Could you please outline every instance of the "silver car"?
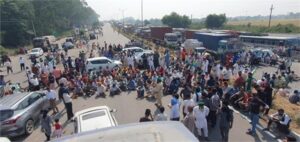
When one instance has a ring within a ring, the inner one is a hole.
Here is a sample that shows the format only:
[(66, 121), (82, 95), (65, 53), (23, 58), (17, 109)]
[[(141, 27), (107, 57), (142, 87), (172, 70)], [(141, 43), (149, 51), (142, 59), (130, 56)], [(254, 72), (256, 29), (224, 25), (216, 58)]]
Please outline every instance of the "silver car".
[(35, 92), (32, 92), (28, 93), (21, 93), (15, 94), (8, 96), (6, 96), (0, 99), (0, 135), (3, 136), (13, 137), (25, 134), (30, 134), (34, 131), (35, 121), (36, 123), (39, 119), (40, 114), (41, 110), (49, 108), (49, 104), (47, 99), (44, 93)]

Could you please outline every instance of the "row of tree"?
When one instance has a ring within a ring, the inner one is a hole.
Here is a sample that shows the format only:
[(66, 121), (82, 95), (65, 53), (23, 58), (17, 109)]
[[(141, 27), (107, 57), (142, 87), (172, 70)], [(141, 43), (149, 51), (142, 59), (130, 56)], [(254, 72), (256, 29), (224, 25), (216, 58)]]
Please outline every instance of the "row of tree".
[[(190, 27), (191, 23), (192, 23), (191, 19), (187, 16), (186, 15), (182, 15), (182, 16), (174, 12), (173, 11), (170, 15), (166, 15), (161, 19), (162, 23), (171, 27), (176, 28), (186, 28)], [(204, 23), (207, 28), (219, 28), (223, 26), (226, 22), (226, 15), (224, 14), (217, 15), (215, 14), (211, 14), (207, 16)]]
[(1, 45), (8, 47), (14, 47), (30, 43), (34, 36), (53, 35), (58, 35), (61, 33), (71, 30), (75, 26), (77, 27), (85, 25), (92, 25), (99, 22), (98, 20), (98, 16), (93, 9), (88, 6), (84, 1), (80, 0), (15, 0), (0, 0), (1, 18), (1, 24), (0, 35)]

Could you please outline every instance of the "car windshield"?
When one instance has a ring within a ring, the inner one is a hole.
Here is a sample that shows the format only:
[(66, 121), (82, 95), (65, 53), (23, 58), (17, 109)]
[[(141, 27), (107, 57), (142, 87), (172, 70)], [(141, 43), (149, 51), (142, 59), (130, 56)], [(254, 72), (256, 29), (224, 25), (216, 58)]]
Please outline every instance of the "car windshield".
[(104, 116), (106, 114), (105, 111), (98, 111), (96, 112), (87, 114), (82, 117), (82, 120), (92, 119), (92, 118)]
[(173, 36), (166, 36), (166, 39), (169, 41), (177, 41), (177, 36), (175, 35)]
[(31, 52), (39, 52), (39, 49), (32, 49)]

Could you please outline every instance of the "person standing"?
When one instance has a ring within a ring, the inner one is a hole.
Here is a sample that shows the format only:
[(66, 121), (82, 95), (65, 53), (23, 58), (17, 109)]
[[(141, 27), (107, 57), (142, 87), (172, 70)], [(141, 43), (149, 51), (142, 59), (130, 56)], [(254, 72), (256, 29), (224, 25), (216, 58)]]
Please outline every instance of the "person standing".
[(49, 87), (52, 91), (53, 90), (55, 89), (55, 85), (56, 79), (55, 81), (55, 76), (50, 72), (48, 77), (49, 83)]
[(233, 111), (228, 107), (228, 103), (227, 102), (223, 102), (223, 103), (220, 113), (220, 126), (219, 126), (222, 139), (222, 141), (227, 142), (228, 140), (229, 129), (231, 129), (233, 124)]
[(55, 119), (54, 130), (55, 128), (54, 133), (54, 137), (58, 138), (62, 136), (63, 133), (62, 126), (59, 122), (59, 119)]
[(19, 62), (21, 70), (21, 71), (25, 70), (25, 61), (23, 57), (21, 57), (19, 58)]
[(50, 139), (52, 131), (51, 124), (52, 124), (52, 120), (50, 116), (49, 117), (48, 112), (47, 110), (43, 110), (42, 113), (42, 118), (40, 119), (41, 121), (41, 131), (45, 134), (46, 138), (46, 141), (50, 141)]
[(219, 110), (220, 104), (220, 99), (218, 94), (216, 93), (214, 93), (210, 99), (210, 104), (209, 102), (210, 108), (209, 106), (210, 110), (209, 115), (209, 119), (211, 123), (211, 127), (214, 128), (216, 123), (217, 117), (217, 111)]
[(173, 98), (171, 100), (171, 104), (169, 104), (169, 106), (171, 109), (170, 116), (170, 120), (173, 121), (179, 121), (180, 119), (180, 104), (178, 98), (180, 97), (177, 95), (173, 95)]
[(62, 74), (62, 73), (61, 69), (57, 68), (56, 67), (55, 65), (53, 68), (53, 74), (55, 78), (57, 84), (59, 84), (59, 79), (61, 78)]
[(7, 70), (7, 74), (11, 73), (9, 72), (13, 73), (12, 64), (11, 66), (11, 61), (7, 59), (4, 64), (5, 67), (6, 65)]
[(187, 95), (185, 100), (183, 102), (183, 109), (182, 107), (183, 111), (183, 115), (184, 117), (189, 113), (188, 108), (190, 107), (194, 107), (194, 102), (192, 98), (191, 100), (191, 95), (189, 95), (191, 94)]
[(50, 106), (53, 110), (53, 114), (55, 114), (59, 112), (56, 102), (56, 94), (54, 90), (52, 90), (48, 87), (47, 86), (46, 96), (49, 101), (50, 105)]
[(63, 101), (64, 101), (67, 114), (67, 119), (69, 120), (74, 116), (73, 112), (72, 103), (72, 99), (69, 93), (70, 92), (64, 92), (63, 95)]
[(199, 136), (201, 136), (202, 133), (201, 130), (202, 129), (204, 133), (205, 140), (208, 141), (208, 130), (207, 121), (206, 117), (208, 116), (209, 112), (210, 111), (208, 107), (203, 104), (205, 103), (201, 101), (201, 103), (200, 101), (197, 107), (196, 105), (193, 109), (193, 113), (195, 117), (195, 123), (197, 130)]
[(264, 103), (263, 101), (259, 99), (257, 93), (253, 93), (253, 96), (249, 103), (250, 115), (251, 123), (251, 127), (253, 127), (246, 132), (246, 133), (250, 135), (252, 135), (256, 133), (256, 125), (258, 124), (259, 120), (259, 116), (260, 108), (261, 106), (265, 106), (267, 109), (270, 107), (265, 104)]
[(163, 85), (161, 79), (157, 79), (157, 82), (154, 88), (153, 89), (153, 93), (156, 99), (156, 101), (155, 105), (158, 107), (162, 106), (162, 99), (163, 89)]
[(184, 118), (183, 123), (194, 135), (195, 129), (195, 119), (196, 119), (193, 113), (193, 106), (188, 106), (187, 108), (188, 112), (186, 116)]

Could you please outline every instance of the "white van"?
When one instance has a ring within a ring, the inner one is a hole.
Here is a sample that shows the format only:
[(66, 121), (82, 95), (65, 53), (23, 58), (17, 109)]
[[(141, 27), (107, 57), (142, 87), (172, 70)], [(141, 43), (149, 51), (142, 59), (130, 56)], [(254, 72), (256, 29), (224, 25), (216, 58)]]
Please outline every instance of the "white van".
[(101, 69), (105, 69), (108, 68), (110, 70), (121, 67), (122, 64), (121, 61), (117, 60), (112, 60), (106, 57), (93, 57), (95, 58), (91, 58), (87, 59), (86, 66), (86, 71), (97, 70)]
[(76, 113), (73, 119), (74, 121), (74, 125), (75, 133), (79, 133), (88, 131), (93, 130), (111, 127), (117, 126), (118, 124), (115, 118), (111, 113), (115, 111), (113, 109), (112, 111), (109, 107), (105, 106), (101, 106), (97, 107), (93, 107), (86, 109), (83, 110)]
[(154, 122), (136, 123), (120, 125), (119, 126), (96, 130), (78, 134), (66, 136), (58, 139), (54, 139), (53, 142), (196, 142), (200, 141), (180, 122), (170, 121), (158, 121)]

